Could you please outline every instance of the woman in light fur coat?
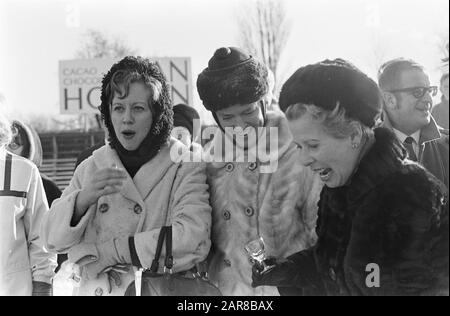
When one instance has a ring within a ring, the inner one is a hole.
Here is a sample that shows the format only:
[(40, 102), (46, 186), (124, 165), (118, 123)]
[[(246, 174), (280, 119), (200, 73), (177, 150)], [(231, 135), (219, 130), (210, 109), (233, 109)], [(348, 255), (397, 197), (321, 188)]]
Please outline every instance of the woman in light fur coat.
[(197, 88), (204, 105), (213, 115), (219, 126), (212, 141), (204, 148), (204, 156), (209, 162), (207, 166), (208, 182), (210, 186), (210, 202), (213, 209), (212, 243), (213, 247), (209, 262), (211, 280), (216, 282), (224, 295), (279, 295), (276, 287), (262, 287), (255, 289), (251, 287), (251, 277), (252, 265), (244, 248), (248, 242), (262, 237), (265, 243), (265, 249), (268, 256), (281, 257), (311, 246), (315, 241), (316, 204), (321, 187), (320, 181), (299, 163), (298, 149), (294, 146), (284, 113), (278, 112), (266, 111), (268, 87), (266, 66), (236, 47), (217, 49), (208, 66), (198, 77)]
[[(172, 159), (171, 152), (186, 149), (182, 143), (170, 137), (173, 119), (166, 80), (156, 64), (140, 57), (127, 57), (114, 65), (103, 79), (101, 113), (109, 135), (109, 143), (97, 150), (77, 168), (70, 184), (60, 199), (54, 202), (42, 228), (42, 234), (48, 250), (60, 253), (68, 253), (69, 261), (74, 263), (74, 279), (79, 282), (74, 294), (81, 295), (123, 295), (134, 278), (134, 271), (139, 268), (149, 268), (155, 256), (157, 241), (161, 227), (171, 223), (173, 230), (173, 272), (187, 271), (205, 259), (210, 249), (211, 208), (209, 204), (204, 163), (179, 162)], [(163, 250), (158, 272), (163, 273), (165, 252)]]

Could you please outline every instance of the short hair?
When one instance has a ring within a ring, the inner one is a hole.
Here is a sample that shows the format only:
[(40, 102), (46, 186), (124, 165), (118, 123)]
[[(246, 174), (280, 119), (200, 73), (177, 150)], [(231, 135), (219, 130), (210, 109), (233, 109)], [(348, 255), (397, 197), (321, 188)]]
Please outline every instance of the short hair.
[(442, 85), (446, 79), (447, 80), (449, 77), (449, 73), (444, 73), (441, 77), (440, 81), (440, 85)]
[(384, 63), (381, 67), (378, 72), (378, 81), (380, 89), (384, 91), (388, 91), (397, 88), (397, 84), (401, 77), (402, 73), (408, 70), (416, 69), (426, 72), (423, 66), (411, 59), (397, 58)]
[(360, 129), (365, 136), (373, 133), (373, 129), (367, 126), (358, 120), (348, 117), (344, 108), (338, 102), (332, 111), (327, 110), (311, 104), (306, 104), (298, 103), (288, 107), (285, 113), (288, 120), (292, 121), (300, 118), (307, 113), (311, 115), (313, 119), (321, 123), (324, 130), (327, 134), (336, 138), (340, 139), (349, 137), (355, 134)]
[(10, 122), (5, 115), (1, 112), (0, 113), (0, 148), (1, 148), (10, 143), (12, 139), (12, 133), (11, 124)]

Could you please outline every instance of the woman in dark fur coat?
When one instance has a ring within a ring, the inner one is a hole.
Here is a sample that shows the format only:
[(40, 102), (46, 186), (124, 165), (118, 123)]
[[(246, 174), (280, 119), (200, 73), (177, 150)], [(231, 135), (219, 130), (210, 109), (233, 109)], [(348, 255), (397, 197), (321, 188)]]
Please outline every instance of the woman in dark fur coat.
[(448, 224), (448, 191), (438, 180), (421, 166), (406, 159), (406, 151), (388, 129), (376, 128), (381, 110), (381, 99), (377, 85), (363, 73), (346, 61), (338, 59), (333, 61), (328, 60), (301, 68), (284, 84), (280, 97), (280, 107), (286, 112), (295, 141), (301, 153), (302, 163), (318, 173), (325, 185), (321, 193), (317, 226), (318, 242), (314, 247), (297, 253), (278, 263), (271, 271), (261, 274), (255, 268), (253, 272), (253, 286), (268, 285), (277, 285), (281, 294), (330, 295), (448, 295), (449, 285), (448, 270), (449, 233)]

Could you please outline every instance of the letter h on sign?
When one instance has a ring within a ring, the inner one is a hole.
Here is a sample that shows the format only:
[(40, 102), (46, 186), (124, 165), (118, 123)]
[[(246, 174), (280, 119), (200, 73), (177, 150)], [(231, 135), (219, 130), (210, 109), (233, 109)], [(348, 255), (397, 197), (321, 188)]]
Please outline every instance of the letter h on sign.
[(78, 88), (78, 97), (68, 97), (67, 87), (66, 89), (65, 87), (64, 92), (64, 102), (65, 110), (68, 110), (68, 102), (71, 100), (78, 100), (79, 102), (79, 108), (81, 111), (82, 107), (82, 89), (80, 88)]

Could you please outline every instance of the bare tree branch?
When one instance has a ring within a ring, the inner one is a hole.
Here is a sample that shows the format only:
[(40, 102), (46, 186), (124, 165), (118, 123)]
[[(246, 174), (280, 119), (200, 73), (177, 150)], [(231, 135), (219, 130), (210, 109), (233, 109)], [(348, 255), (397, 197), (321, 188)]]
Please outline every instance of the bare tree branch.
[(136, 55), (136, 50), (132, 49), (120, 39), (108, 39), (104, 34), (99, 31), (90, 29), (84, 35), (84, 40), (81, 45), (80, 49), (76, 52), (76, 58), (122, 58), (128, 55)]
[(282, 52), (285, 47), (290, 31), (290, 23), (288, 23), (284, 6), (282, 1), (272, 0), (256, 0), (250, 3), (254, 5), (246, 7), (245, 4), (238, 13), (238, 24), (239, 34), (238, 34), (240, 45), (251, 54), (257, 57), (264, 62), (274, 75), (275, 79), (278, 78), (277, 73), (279, 63)]

